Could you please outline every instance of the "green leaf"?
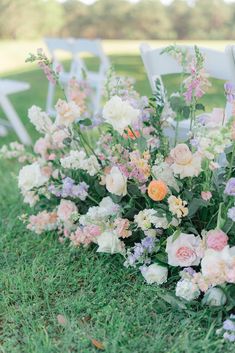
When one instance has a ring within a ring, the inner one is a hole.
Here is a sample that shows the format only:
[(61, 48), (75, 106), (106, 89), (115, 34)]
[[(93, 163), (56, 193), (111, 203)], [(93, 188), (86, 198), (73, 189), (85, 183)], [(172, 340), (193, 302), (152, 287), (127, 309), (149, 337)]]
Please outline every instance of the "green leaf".
[(81, 120), (79, 122), (80, 124), (85, 126), (89, 126), (93, 124), (92, 123), (91, 119), (85, 118), (87, 119)]
[(189, 210), (188, 217), (192, 217), (198, 210), (198, 209), (206, 206), (207, 205), (206, 201), (205, 201), (201, 199), (194, 198), (190, 203), (188, 208)]
[(188, 106), (184, 106), (182, 110), (183, 115), (184, 119), (188, 119), (190, 114), (190, 108)]
[(182, 230), (178, 229), (173, 233), (173, 242), (178, 238), (181, 233), (181, 231)]
[(205, 106), (203, 104), (199, 103), (197, 103), (195, 107), (197, 109), (195, 110), (200, 110), (205, 111)]

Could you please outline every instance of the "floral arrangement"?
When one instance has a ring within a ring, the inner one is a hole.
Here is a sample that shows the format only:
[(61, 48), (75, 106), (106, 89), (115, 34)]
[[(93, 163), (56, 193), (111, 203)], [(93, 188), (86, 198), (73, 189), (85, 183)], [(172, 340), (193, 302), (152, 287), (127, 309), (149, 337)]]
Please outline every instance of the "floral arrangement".
[[(99, 119), (101, 123), (98, 128), (92, 125), (93, 114), (88, 115), (85, 108), (86, 90), (80, 91), (75, 79), (71, 83), (68, 98), (59, 100), (56, 105), (56, 120), (52, 119), (38, 107), (34, 106), (29, 109), (29, 119), (41, 136), (35, 143), (33, 153), (26, 152), (22, 146), (16, 143), (3, 147), (1, 152), (5, 157), (16, 158), (25, 164), (19, 172), (18, 183), (25, 202), (31, 206), (33, 214), (21, 216), (28, 228), (39, 236), (44, 232), (57, 232), (59, 241), (74, 247), (94, 247), (100, 252), (123, 255), (124, 266), (138, 268), (147, 283), (160, 285), (167, 282), (175, 287), (175, 295), (185, 303), (203, 298), (203, 303), (216, 306), (225, 305), (230, 311), (234, 305), (235, 273), (235, 180), (234, 172), (235, 142), (235, 114), (228, 114), (224, 109), (216, 108), (210, 113), (204, 113), (204, 107), (199, 101), (209, 86), (208, 76), (203, 67), (204, 59), (197, 47), (193, 55), (172, 45), (164, 51), (178, 59), (184, 69), (180, 90), (168, 97), (160, 82), (156, 80), (156, 92), (152, 98), (142, 97), (134, 90), (132, 80), (116, 77), (112, 71), (108, 76), (104, 88), (105, 103)], [(50, 63), (40, 51), (41, 58), (31, 55), (30, 61), (39, 60), (40, 65), (55, 84), (59, 79), (59, 71), (54, 72)], [(183, 141), (178, 140), (178, 132), (182, 118), (189, 118), (190, 127), (187, 139)], [(229, 102), (233, 105), (235, 90), (228, 82), (225, 86), (225, 93)], [(175, 119), (177, 123), (170, 136), (165, 135), (171, 119)]]

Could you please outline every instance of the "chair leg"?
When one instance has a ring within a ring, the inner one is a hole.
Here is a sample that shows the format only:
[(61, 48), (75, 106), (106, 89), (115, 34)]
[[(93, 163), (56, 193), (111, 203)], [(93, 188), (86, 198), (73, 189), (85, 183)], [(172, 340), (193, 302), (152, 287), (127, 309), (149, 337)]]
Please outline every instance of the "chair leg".
[(3, 110), (11, 124), (17, 135), (22, 143), (26, 145), (30, 145), (32, 143), (31, 139), (26, 130), (20, 119), (9, 100), (6, 95), (0, 95), (0, 106), (1, 104)]
[(54, 111), (53, 103), (54, 101), (55, 90), (55, 86), (50, 82), (49, 81), (48, 90), (47, 100), (46, 107), (46, 112), (50, 114)]

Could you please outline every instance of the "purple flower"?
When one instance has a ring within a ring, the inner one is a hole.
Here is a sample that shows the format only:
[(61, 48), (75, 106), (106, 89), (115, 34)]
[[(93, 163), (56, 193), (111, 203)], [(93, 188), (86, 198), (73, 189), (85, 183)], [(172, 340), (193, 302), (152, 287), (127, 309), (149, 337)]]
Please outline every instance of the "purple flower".
[(197, 272), (191, 267), (186, 267), (188, 268), (184, 268), (183, 271), (184, 272), (188, 273), (191, 277), (192, 276)]
[(228, 319), (224, 321), (223, 326), (224, 330), (235, 331), (235, 322), (229, 319)]
[(235, 342), (235, 334), (232, 334), (231, 332), (231, 334), (227, 332), (225, 332), (223, 336), (224, 339), (230, 341), (231, 342)]
[(235, 221), (235, 207), (233, 207), (229, 209), (227, 214), (228, 218), (230, 218), (234, 223)]
[(235, 196), (235, 178), (230, 178), (232, 179), (229, 179), (226, 185), (224, 193), (231, 196)]
[(235, 85), (231, 82), (226, 82), (224, 85), (225, 93), (227, 100), (227, 101), (231, 103), (235, 98)]
[(148, 253), (152, 253), (153, 249), (154, 249), (155, 241), (153, 237), (148, 237), (144, 238), (141, 242), (141, 243), (143, 247)]

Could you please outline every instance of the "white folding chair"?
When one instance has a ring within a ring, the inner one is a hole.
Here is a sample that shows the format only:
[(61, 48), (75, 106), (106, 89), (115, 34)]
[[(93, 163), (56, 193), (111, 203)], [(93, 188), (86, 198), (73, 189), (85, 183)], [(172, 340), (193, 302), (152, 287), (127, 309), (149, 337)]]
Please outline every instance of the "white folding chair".
[[(95, 91), (94, 95), (92, 98), (93, 108), (95, 113), (99, 111), (102, 94), (103, 83), (105, 79), (106, 73), (110, 65), (108, 57), (104, 53), (100, 40), (77, 39), (73, 38), (61, 39), (63, 38), (46, 38), (45, 41), (53, 60), (55, 66), (59, 64), (62, 66), (62, 71), (60, 75), (60, 80), (66, 91), (67, 84), (72, 77), (76, 77), (78, 79), (82, 79), (83, 71), (86, 73), (86, 77), (88, 82)], [(98, 58), (99, 60), (99, 67), (98, 71), (89, 71), (84, 61), (82, 58), (82, 54), (84, 54), (87, 53)], [(54, 102), (55, 88), (53, 84), (49, 83), (47, 102), (46, 108), (48, 112), (53, 114), (54, 112), (53, 106)], [(63, 51), (71, 55), (71, 62), (70, 69), (66, 72), (58, 57), (58, 51)]]
[[(164, 48), (153, 49), (149, 45), (144, 43), (145, 44), (141, 44), (140, 49), (141, 55), (145, 68), (150, 84), (153, 93), (155, 89), (155, 82), (157, 78), (162, 82), (161, 76), (168, 74), (176, 74), (182, 72), (182, 68), (179, 64), (173, 57), (166, 53), (162, 54), (161, 53)], [(222, 52), (209, 48), (199, 47), (200, 52), (204, 55), (205, 61), (205, 69), (212, 78), (213, 78), (235, 82), (235, 68), (234, 61), (232, 55), (232, 51), (230, 46), (227, 46), (224, 52)], [(189, 120), (184, 120), (179, 123), (179, 139), (186, 139), (189, 130), (190, 124)], [(188, 49), (190, 53), (194, 52), (194, 46), (179, 46), (179, 47)], [(167, 133), (168, 135), (172, 135), (172, 131), (168, 130)], [(172, 125), (175, 126), (176, 122), (172, 120)], [(229, 111), (230, 107), (229, 106), (225, 109)]]
[(31, 144), (31, 140), (26, 130), (14, 108), (10, 101), (8, 96), (11, 94), (23, 91), (29, 89), (30, 85), (28, 83), (11, 80), (5, 79), (0, 79), (0, 105), (2, 109), (10, 123), (10, 124), (2, 119), (0, 123), (3, 127), (3, 132), (5, 127), (12, 127), (22, 143), (26, 145)]

